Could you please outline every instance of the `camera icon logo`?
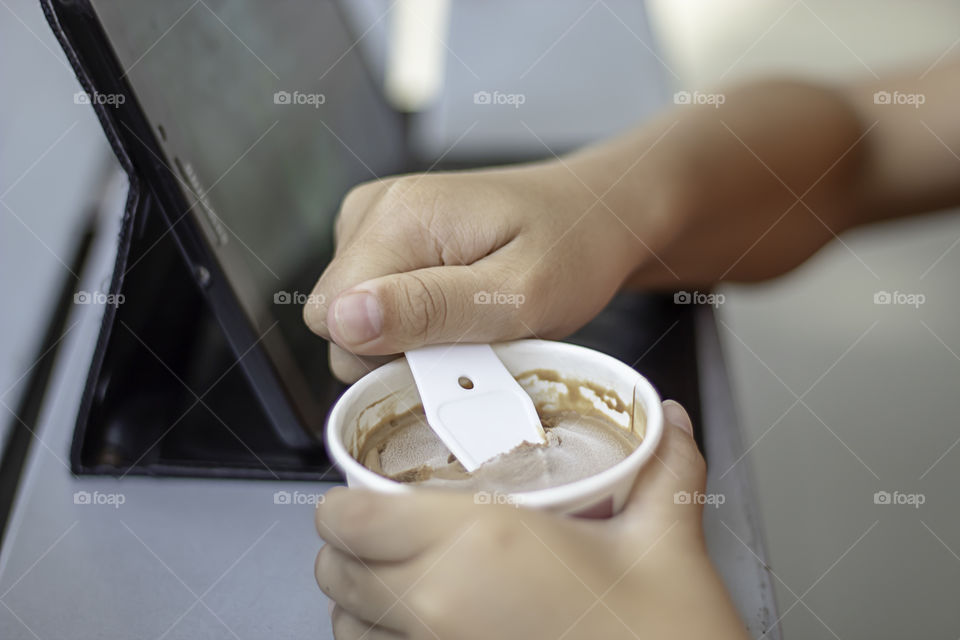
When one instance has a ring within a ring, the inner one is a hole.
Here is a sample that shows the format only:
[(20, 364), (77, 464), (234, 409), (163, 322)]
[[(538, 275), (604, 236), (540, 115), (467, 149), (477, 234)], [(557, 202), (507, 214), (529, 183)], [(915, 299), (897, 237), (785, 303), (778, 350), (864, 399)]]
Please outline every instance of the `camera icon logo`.
[(91, 293), (84, 291), (79, 291), (74, 294), (74, 304), (91, 304)]
[(674, 298), (674, 304), (690, 304), (692, 300), (691, 292), (680, 291), (675, 293)]
[(682, 490), (674, 493), (674, 503), (680, 505), (687, 504), (691, 504), (692, 500), (691, 494), (688, 491)]
[(90, 492), (81, 490), (74, 493), (73, 496), (73, 500), (74, 504), (81, 505), (89, 505), (92, 501), (92, 497)]
[(880, 291), (875, 293), (873, 298), (874, 304), (887, 305), (892, 303), (892, 296), (890, 292), (884, 291)]
[(882, 505), (891, 504), (891, 494), (886, 491), (877, 491), (874, 495), (874, 504)]
[(276, 491), (273, 495), (273, 500), (274, 504), (283, 505), (287, 505), (291, 504), (291, 494), (287, 491), (282, 490)]
[(86, 92), (82, 91), (79, 91), (74, 94), (73, 99), (74, 104), (90, 104), (90, 98)]
[(876, 91), (873, 95), (873, 99), (875, 104), (881, 105), (892, 104), (892, 97), (889, 91), (879, 90), (881, 91)]
[(474, 104), (483, 105), (491, 104), (492, 98), (490, 92), (486, 91), (479, 91), (474, 93), (473, 100)]
[(273, 298), (274, 304), (291, 304), (292, 300), (292, 297), (290, 293), (286, 291), (280, 291), (275, 293)]
[(688, 91), (679, 91), (674, 94), (673, 99), (674, 103), (678, 105), (688, 105), (692, 103), (692, 94)]
[(275, 104), (282, 105), (291, 104), (291, 99), (292, 97), (290, 92), (281, 90), (274, 93), (273, 100)]
[(492, 293), (485, 291), (477, 291), (474, 296), (474, 304), (482, 304), (484, 305), (492, 303)]
[(474, 494), (474, 503), (479, 505), (492, 504), (492, 497), (490, 493), (486, 491), (480, 491)]

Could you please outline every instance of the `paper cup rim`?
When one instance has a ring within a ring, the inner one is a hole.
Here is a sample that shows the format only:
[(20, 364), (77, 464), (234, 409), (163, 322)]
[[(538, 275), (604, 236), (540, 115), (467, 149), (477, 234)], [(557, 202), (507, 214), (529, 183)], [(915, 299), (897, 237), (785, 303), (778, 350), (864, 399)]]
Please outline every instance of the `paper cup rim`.
[[(516, 503), (535, 508), (542, 508), (557, 505), (574, 505), (602, 498), (605, 492), (611, 493), (626, 476), (635, 476), (656, 450), (663, 434), (664, 424), (660, 397), (647, 379), (630, 366), (609, 355), (586, 347), (563, 342), (534, 339), (524, 339), (492, 344), (495, 351), (523, 346), (531, 346), (565, 353), (575, 358), (588, 358), (601, 361), (616, 375), (633, 381), (645, 406), (646, 418), (646, 432), (640, 445), (620, 462), (596, 474), (568, 483), (544, 489), (519, 492), (502, 492)], [(337, 400), (327, 418), (324, 437), (332, 462), (341, 468), (347, 477), (354, 476), (362, 479), (362, 487), (385, 493), (403, 493), (416, 490), (416, 486), (400, 483), (382, 476), (367, 468), (352, 456), (343, 443), (342, 433), (342, 416), (354, 399), (368, 387), (408, 366), (402, 357), (368, 373), (348, 388)], [(536, 363), (531, 363), (531, 369), (536, 368)]]

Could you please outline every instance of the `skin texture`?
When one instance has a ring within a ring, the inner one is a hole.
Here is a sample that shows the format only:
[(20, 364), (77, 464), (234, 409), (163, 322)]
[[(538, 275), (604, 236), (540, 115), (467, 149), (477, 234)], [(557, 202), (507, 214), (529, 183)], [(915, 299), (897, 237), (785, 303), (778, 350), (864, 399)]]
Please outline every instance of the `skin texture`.
[(475, 504), (472, 494), (422, 490), (406, 496), (387, 496), (359, 490), (332, 489), (316, 512), (317, 530), (327, 543), (317, 555), (315, 569), (318, 585), (336, 604), (331, 614), (336, 638), (616, 638), (748, 638), (706, 552), (701, 523), (703, 505), (676, 503), (675, 492), (704, 492), (706, 467), (693, 439), (689, 417), (679, 404), (669, 401), (663, 404), (668, 424), (656, 458), (641, 471), (624, 511), (607, 521), (584, 520), (506, 505)]
[[(869, 84), (838, 88), (776, 79), (727, 90), (721, 107), (679, 105), (630, 133), (561, 158), (515, 167), (394, 177), (358, 186), (344, 199), (338, 220), (336, 255), (315, 286), (313, 302), (304, 308), (304, 320), (315, 333), (333, 342), (330, 365), (337, 376), (350, 382), (404, 350), (426, 344), (459, 341), (485, 342), (525, 337), (560, 338), (591, 320), (621, 287), (670, 290), (704, 288), (721, 281), (758, 281), (778, 276), (796, 267), (842, 231), (868, 222), (960, 204), (956, 149), (960, 149), (960, 121), (954, 109), (960, 102), (960, 64), (943, 62), (919, 80), (922, 71)], [(923, 93), (923, 106), (874, 104), (874, 90)], [(522, 296), (522, 304), (475, 304), (475, 296), (483, 292)]]
[[(633, 132), (564, 157), (517, 167), (398, 177), (358, 186), (344, 200), (338, 221), (336, 256), (318, 281), (303, 317), (311, 330), (331, 342), (331, 368), (348, 382), (407, 349), (433, 343), (497, 341), (523, 337), (562, 338), (593, 318), (621, 287), (668, 290), (705, 288), (722, 281), (758, 281), (778, 276), (802, 263), (838, 234), (857, 225), (960, 205), (957, 152), (960, 148), (960, 63), (943, 59), (932, 67), (864, 84), (836, 87), (772, 79), (725, 90), (723, 105), (675, 106)], [(474, 505), (470, 497), (418, 491), (414, 496), (385, 498), (358, 491), (332, 491), (317, 513), (318, 530), (327, 543), (317, 559), (317, 583), (337, 603), (333, 617), (337, 637), (556, 637), (735, 638), (745, 633), (704, 551), (699, 507), (671, 503), (674, 490), (703, 490), (703, 462), (682, 425), (669, 431), (661, 456), (666, 463), (645, 469), (623, 514), (604, 522), (587, 522), (502, 506)], [(875, 91), (922, 94), (923, 105), (874, 103)], [(474, 297), (485, 292), (512, 295), (513, 304), (477, 304)]]
[[(563, 337), (587, 322), (609, 301), (633, 267), (632, 247), (621, 231), (603, 223), (605, 214), (592, 204), (592, 198), (577, 185), (570, 185), (563, 167), (550, 163), (514, 168), (394, 178), (361, 186), (350, 192), (343, 203), (337, 227), (337, 255), (316, 286), (317, 299), (334, 300), (330, 306), (308, 305), (304, 315), (311, 329), (359, 355), (391, 354), (425, 344), (463, 340), (485, 342), (530, 336)], [(362, 297), (365, 292), (379, 301), (381, 330), (375, 339), (358, 341), (349, 334), (359, 323), (344, 317), (338, 305), (345, 299)], [(522, 305), (476, 305), (474, 296), (482, 291), (523, 295)], [(351, 380), (366, 372), (365, 366), (348, 370), (345, 351), (335, 350), (331, 358), (335, 373)], [(566, 282), (579, 294), (576, 302), (553, 295)], [(597, 247), (604, 247), (606, 259), (585, 270)]]

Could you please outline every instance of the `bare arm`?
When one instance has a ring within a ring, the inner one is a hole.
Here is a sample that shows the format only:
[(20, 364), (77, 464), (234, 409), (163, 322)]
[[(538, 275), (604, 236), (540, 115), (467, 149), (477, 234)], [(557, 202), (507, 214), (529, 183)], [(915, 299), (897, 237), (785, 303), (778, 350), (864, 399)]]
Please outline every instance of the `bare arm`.
[[(385, 357), (420, 345), (460, 340), (485, 342), (531, 336), (561, 338), (591, 319), (625, 283), (633, 287), (677, 289), (729, 280), (755, 282), (793, 269), (842, 231), (867, 222), (960, 205), (960, 116), (960, 63), (944, 61), (930, 72), (917, 71), (878, 82), (841, 86), (773, 79), (726, 90), (721, 105), (676, 105), (632, 132), (562, 158), (516, 167), (398, 177), (357, 187), (344, 201), (338, 223), (337, 254), (313, 290), (323, 302), (305, 307), (305, 321), (318, 334), (337, 343), (331, 354), (334, 371), (352, 380), (383, 359), (358, 361), (354, 355)], [(520, 304), (476, 304), (475, 295), (501, 293)], [(888, 91), (893, 104), (875, 104), (875, 91)], [(922, 105), (902, 97), (922, 95)]]
[(780, 274), (798, 265), (834, 236), (858, 224), (945, 208), (960, 202), (960, 62), (944, 63), (922, 76), (920, 70), (877, 81), (841, 87), (777, 80), (758, 82), (726, 91), (722, 105), (677, 106), (628, 136), (581, 151), (565, 163), (598, 193), (608, 193), (604, 200), (638, 239), (639, 265), (630, 282), (639, 287), (674, 287), (728, 280), (759, 280)]
[[(845, 93), (864, 127), (876, 124), (867, 139), (870, 148), (863, 167), (859, 204), (861, 210), (860, 223), (936, 210), (960, 204), (960, 78), (960, 60), (943, 61), (928, 72), (914, 71), (879, 81), (852, 86)], [(877, 104), (874, 99), (876, 92), (889, 92), (892, 101), (899, 98), (906, 104)]]

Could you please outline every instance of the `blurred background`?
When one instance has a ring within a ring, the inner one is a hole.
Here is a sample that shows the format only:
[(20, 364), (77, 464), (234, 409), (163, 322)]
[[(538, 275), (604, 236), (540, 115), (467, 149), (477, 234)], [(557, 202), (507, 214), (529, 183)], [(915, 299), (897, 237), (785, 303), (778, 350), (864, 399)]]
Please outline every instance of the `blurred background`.
[[(960, 382), (960, 302), (955, 278), (960, 268), (960, 219), (955, 211), (858, 230), (831, 244), (795, 272), (764, 285), (723, 287), (728, 302), (719, 310), (720, 328), (757, 483), (785, 638), (959, 636), (960, 624), (953, 595), (960, 584), (960, 503), (956, 489), (960, 484), (960, 400), (956, 391)], [(793, 2), (666, 0), (648, 3), (656, 29), (678, 75), (694, 86), (740, 81), (761, 74), (791, 72), (829, 80), (873, 77), (905, 66), (923, 72), (943, 57), (960, 54), (960, 5), (952, 2)], [(873, 294), (879, 291), (923, 292), (927, 300), (920, 308), (874, 305)], [(873, 504), (875, 491), (923, 494), (927, 501), (919, 508)]]
[[(959, 636), (956, 594), (960, 579), (960, 504), (956, 489), (960, 484), (960, 312), (955, 275), (960, 269), (960, 218), (955, 211), (855, 231), (832, 243), (797, 271), (765, 285), (725, 286), (718, 319), (760, 500), (784, 634), (788, 638)], [(6, 99), (0, 102), (0, 389), (4, 405), (15, 407), (23, 376), (38, 356), (37, 326), (42, 326), (65, 272), (83, 217), (99, 190), (112, 157), (90, 106), (72, 101), (79, 86), (34, 0), (0, 0), (0, 82)], [(647, 0), (652, 29), (677, 89), (702, 89), (764, 75), (788, 73), (832, 81), (879, 76), (897, 67), (916, 68), (918, 75), (945, 56), (960, 55), (960, 3), (933, 0), (899, 1)], [(873, 304), (879, 291), (924, 293), (925, 303), (918, 307)], [(877, 491), (924, 495), (922, 507), (875, 504)], [(0, 420), (0, 437), (6, 437), (13, 416)]]

